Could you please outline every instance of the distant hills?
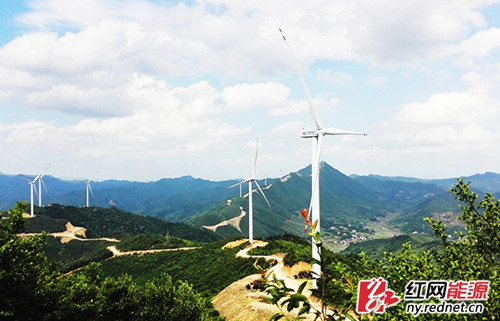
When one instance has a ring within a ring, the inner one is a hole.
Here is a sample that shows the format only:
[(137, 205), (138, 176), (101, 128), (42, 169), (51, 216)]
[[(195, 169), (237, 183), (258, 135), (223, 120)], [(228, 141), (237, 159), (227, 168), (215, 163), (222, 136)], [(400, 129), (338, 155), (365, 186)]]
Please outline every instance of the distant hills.
[[(106, 207), (112, 205), (127, 211), (167, 219), (171, 221), (181, 221), (185, 218), (207, 207), (214, 205), (235, 195), (236, 190), (227, 190), (226, 187), (238, 181), (232, 180), (216, 182), (195, 178), (188, 176), (176, 178), (166, 178), (153, 182), (138, 182), (111, 180), (99, 182), (91, 182), (93, 193), (90, 198), (91, 206)], [(63, 180), (47, 175), (43, 177), (46, 188), (42, 192), (44, 205), (55, 203), (65, 205), (81, 206), (85, 205), (86, 191), (85, 181)], [(21, 175), (12, 176), (0, 174), (0, 209), (12, 208), (18, 200), (30, 200), (29, 184), (20, 178), (33, 179), (33, 176)]]
[[(459, 212), (458, 203), (448, 191), (457, 179), (424, 180), (404, 177), (389, 177), (374, 175), (362, 176), (352, 175), (348, 177), (324, 162), (321, 171), (321, 195), (322, 229), (328, 232), (330, 228), (341, 228), (369, 234), (374, 232), (367, 228), (367, 223), (383, 221), (404, 233), (423, 230), (422, 218), (434, 215), (446, 221), (453, 228), (457, 228), (454, 218)], [(246, 197), (238, 197), (238, 189), (225, 188), (240, 180), (212, 181), (185, 176), (177, 178), (167, 178), (152, 182), (137, 182), (110, 180), (91, 183), (94, 193), (90, 201), (92, 206), (107, 207), (111, 204), (124, 211), (160, 218), (175, 222), (185, 222), (196, 227), (211, 226), (242, 215), (242, 211), (248, 211), (248, 201)], [(310, 191), (310, 166), (281, 178), (267, 179), (268, 185), (264, 187), (264, 181), (259, 181), (273, 208), (268, 208), (260, 195), (254, 193), (254, 232), (257, 238), (286, 233), (301, 234), (303, 223), (298, 213), (300, 209), (309, 207)], [(81, 181), (62, 180), (51, 176), (44, 176), (46, 188), (43, 192), (43, 204), (55, 203), (63, 205), (82, 206), (85, 202), (85, 183)], [(13, 176), (0, 174), (0, 209), (12, 208), (17, 200), (29, 200), (29, 185), (21, 177), (32, 179), (33, 177), (22, 175)], [(478, 193), (490, 192), (500, 195), (500, 174), (484, 173), (465, 178)], [(248, 234), (248, 216), (242, 216), (238, 229), (230, 224), (216, 228), (217, 237)], [(249, 193), (244, 186), (243, 194)]]
[[(448, 189), (452, 187), (458, 178), (438, 179), (423, 179), (399, 176), (390, 176), (370, 175), (366, 176), (352, 175), (349, 177), (356, 179), (374, 179), (384, 181), (411, 183), (420, 183), (428, 185), (435, 185), (444, 187)], [(482, 174), (477, 174), (470, 176), (462, 176), (466, 181), (471, 182), (471, 185), (476, 189), (485, 193), (500, 194), (500, 174), (489, 172)]]

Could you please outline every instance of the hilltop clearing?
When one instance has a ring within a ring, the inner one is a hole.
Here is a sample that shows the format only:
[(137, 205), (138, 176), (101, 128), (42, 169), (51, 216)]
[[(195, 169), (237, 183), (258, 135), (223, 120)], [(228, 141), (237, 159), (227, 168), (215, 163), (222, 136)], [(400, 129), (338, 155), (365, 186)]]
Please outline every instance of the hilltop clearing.
[[(221, 316), (225, 317), (229, 320), (266, 320), (279, 311), (279, 309), (262, 298), (265, 293), (258, 287), (262, 279), (262, 274), (252, 274), (232, 283), (213, 298), (212, 303)], [(255, 240), (253, 244), (247, 246), (236, 253), (236, 257), (255, 260), (254, 266), (258, 266), (260, 260), (270, 261), (276, 263), (265, 272), (269, 276), (274, 275), (279, 279), (284, 280), (285, 284), (296, 291), (305, 280), (296, 278), (300, 272), (309, 272), (312, 270), (311, 265), (305, 262), (301, 261), (295, 264), (291, 267), (284, 264), (285, 253), (281, 253), (270, 255), (250, 255), (249, 252), (258, 247), (266, 247), (269, 243)], [(248, 241), (244, 239), (226, 244), (223, 249), (232, 248)], [(307, 284), (303, 293), (312, 299), (310, 290), (312, 285), (312, 281), (307, 279)], [(310, 314), (304, 316), (306, 320), (314, 320), (314, 315)]]
[[(62, 232), (57, 232), (49, 233), (46, 235), (58, 238), (60, 238), (61, 243), (67, 243), (72, 240), (83, 241), (100, 241), (115, 242), (119, 242), (119, 240), (112, 238), (103, 237), (99, 238), (86, 238), (86, 228), (82, 227), (75, 227), (69, 221), (65, 224), (66, 230)], [(28, 237), (36, 235), (41, 235), (41, 233), (19, 233), (18, 236), (23, 237)]]

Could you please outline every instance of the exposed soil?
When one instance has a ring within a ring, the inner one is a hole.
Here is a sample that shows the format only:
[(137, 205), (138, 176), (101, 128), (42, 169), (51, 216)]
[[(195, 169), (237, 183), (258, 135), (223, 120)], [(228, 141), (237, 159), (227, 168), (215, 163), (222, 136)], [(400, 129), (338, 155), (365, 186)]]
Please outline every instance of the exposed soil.
[[(267, 320), (275, 313), (280, 312), (279, 308), (262, 299), (265, 293), (257, 290), (249, 290), (246, 286), (251, 283), (262, 279), (261, 274), (253, 274), (237, 281), (227, 287), (212, 299), (212, 303), (222, 316), (226, 317), (229, 321), (236, 320)], [(251, 259), (263, 258), (267, 260), (274, 260), (278, 263), (271, 268), (265, 273), (270, 277), (274, 274), (279, 279), (283, 279), (287, 287), (297, 290), (302, 283), (306, 281), (307, 284), (303, 294), (310, 297), (311, 293), (310, 291), (312, 284), (312, 280), (295, 279), (293, 276), (302, 271), (312, 271), (311, 266), (305, 262), (300, 262), (292, 267), (285, 266), (283, 262), (284, 254), (282, 253), (268, 256), (262, 255), (249, 255), (248, 252), (253, 248), (267, 246), (266, 242), (255, 240), (253, 244), (246, 247), (237, 253), (236, 256)], [(228, 243), (222, 248), (225, 249), (235, 247), (249, 240), (244, 239)], [(314, 315), (310, 314), (305, 316), (305, 320), (314, 320)], [(288, 316), (293, 320), (293, 315)]]
[[(202, 227), (206, 229), (211, 230), (215, 232), (218, 228), (223, 226), (230, 225), (234, 227), (240, 232), (242, 232), (240, 226), (240, 222), (241, 220), (246, 214), (242, 207), (240, 207), (241, 213), (239, 216), (232, 218), (228, 220), (225, 220), (215, 225), (209, 226), (203, 225)], [(227, 204), (230, 205), (230, 204), (231, 203)]]
[(182, 251), (198, 249), (201, 247), (183, 247), (179, 248), (163, 249), (140, 250), (128, 251), (122, 251), (118, 250), (115, 245), (107, 247), (108, 248), (106, 249), (113, 253), (113, 257), (115, 257), (129, 255), (139, 255), (155, 253), (162, 252)]
[[(85, 241), (100, 241), (102, 240), (112, 242), (119, 242), (119, 240), (112, 238), (86, 238), (86, 229), (82, 227), (75, 227), (68, 221), (65, 226), (66, 230), (62, 232), (47, 233), (49, 235), (60, 239), (61, 243), (66, 243), (72, 240)], [(17, 236), (24, 237), (28, 237), (42, 234), (40, 233), (21, 233)]]

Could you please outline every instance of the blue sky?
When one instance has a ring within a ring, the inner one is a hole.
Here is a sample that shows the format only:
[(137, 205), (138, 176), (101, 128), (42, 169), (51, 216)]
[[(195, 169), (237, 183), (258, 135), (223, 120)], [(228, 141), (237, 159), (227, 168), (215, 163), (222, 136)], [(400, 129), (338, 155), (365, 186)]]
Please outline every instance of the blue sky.
[(94, 0), (74, 2), (64, 0), (0, 1), (0, 172), (35, 174), (50, 164), (49, 175), (70, 178), (90, 177), (98, 170), (97, 179), (122, 179), (148, 181), (185, 175), (217, 180), (250, 176), (257, 137), (261, 141), (257, 176), (277, 177), (305, 166), (310, 163), (311, 141), (299, 137), (300, 129), (314, 129), (300, 79), (278, 29), (283, 29), (302, 69), (323, 125), (368, 133), (367, 137), (325, 137), (323, 159), (346, 174), (373, 174), (430, 178), (456, 177), (489, 171), (500, 172), (500, 90), (500, 5), (498, 0), (408, 1), (258, 1), (204, 0), (196, 1)]

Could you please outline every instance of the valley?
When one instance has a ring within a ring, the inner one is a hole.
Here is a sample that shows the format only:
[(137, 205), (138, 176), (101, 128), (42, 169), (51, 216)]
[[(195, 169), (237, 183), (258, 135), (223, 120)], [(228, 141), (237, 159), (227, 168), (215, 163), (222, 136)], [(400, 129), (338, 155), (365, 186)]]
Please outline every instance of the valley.
[[(133, 213), (115, 206), (100, 207), (94, 206), (85, 207), (57, 204), (35, 207), (36, 216), (30, 219), (25, 206), (24, 227), (18, 234), (25, 243), (44, 234), (43, 251), (55, 274), (70, 278), (82, 278), (89, 273), (98, 273), (98, 280), (110, 280), (119, 276), (126, 276), (132, 287), (151, 286), (151, 282), (168, 276), (175, 285), (186, 282), (213, 307), (215, 320), (221, 316), (231, 320), (251, 320), (266, 319), (281, 310), (263, 299), (262, 273), (282, 279), (293, 292), (306, 280), (305, 294), (316, 303), (310, 295), (311, 277), (300, 277), (310, 272), (310, 238), (304, 231), (304, 221), (298, 212), (308, 204), (310, 187), (309, 169), (305, 168), (296, 173), (290, 173), (285, 180), (278, 179), (266, 186), (265, 192), (271, 204), (270, 209), (260, 195), (254, 194), (254, 242), (251, 246), (248, 241), (248, 193), (243, 193), (241, 197), (234, 195), (220, 200), (196, 209), (188, 202), (184, 205), (194, 211), (181, 221), (173, 222), (153, 216)], [(362, 251), (373, 264), (384, 259), (384, 252), (397, 256), (403, 251), (403, 244), (411, 243), (413, 256), (433, 250), (443, 251), (442, 244), (431, 232), (430, 226), (422, 221), (425, 216), (443, 220), (452, 241), (454, 232), (463, 230), (464, 224), (455, 218), (461, 213), (457, 203), (445, 187), (419, 182), (402, 182), (370, 177), (347, 177), (325, 163), (321, 173), (322, 237), (325, 247), (326, 260), (342, 271), (352, 271), (345, 275), (337, 275), (347, 284), (363, 263), (358, 256)], [(8, 219), (4, 211), (1, 222), (7, 225)], [(343, 313), (353, 313), (353, 307), (346, 307)], [(221, 189), (205, 182), (209, 188)], [(184, 212), (180, 206), (175, 213)], [(188, 182), (198, 184), (195, 179)], [(310, 314), (305, 319), (313, 319)]]

